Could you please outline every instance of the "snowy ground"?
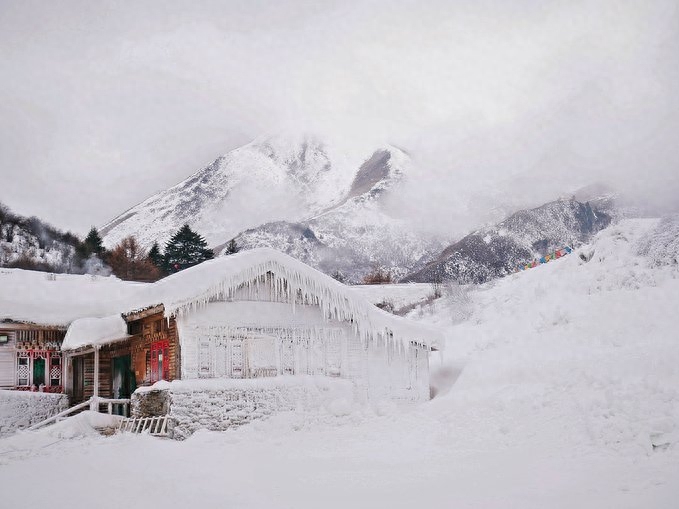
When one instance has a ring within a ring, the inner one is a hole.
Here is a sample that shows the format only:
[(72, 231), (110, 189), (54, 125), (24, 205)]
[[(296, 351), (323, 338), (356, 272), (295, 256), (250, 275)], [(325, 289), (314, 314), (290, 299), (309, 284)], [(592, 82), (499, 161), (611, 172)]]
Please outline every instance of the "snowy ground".
[(123, 500), (150, 507), (339, 508), (344, 507), (613, 508), (673, 508), (679, 506), (679, 275), (670, 251), (641, 249), (658, 222), (630, 220), (606, 230), (584, 253), (593, 257), (586, 264), (576, 255), (503, 279), (468, 293), (458, 291), (427, 308), (411, 312), (414, 317), (447, 327), (452, 338), (444, 354), (439, 395), (431, 402), (405, 410), (382, 405), (379, 410), (357, 409), (352, 412), (287, 413), (225, 433), (200, 432), (182, 443), (141, 436), (100, 437), (92, 433), (87, 420), (99, 417), (84, 414), (38, 433), (23, 432), (0, 441), (1, 506), (20, 506), (30, 493), (31, 505), (59, 507), (120, 507)]

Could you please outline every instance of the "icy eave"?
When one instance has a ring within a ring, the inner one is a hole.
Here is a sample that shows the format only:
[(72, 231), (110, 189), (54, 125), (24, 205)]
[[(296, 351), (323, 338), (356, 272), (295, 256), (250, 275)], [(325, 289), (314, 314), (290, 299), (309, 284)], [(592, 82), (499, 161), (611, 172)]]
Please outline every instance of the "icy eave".
[(144, 289), (146, 293), (144, 300), (146, 305), (164, 304), (166, 316), (179, 316), (191, 310), (215, 300), (229, 300), (235, 297), (237, 291), (258, 281), (270, 286), (275, 295), (286, 298), (288, 302), (302, 301), (319, 306), (325, 318), (350, 322), (364, 340), (396, 341), (405, 346), (415, 342), (430, 347), (443, 343), (441, 330), (392, 315), (376, 307), (343, 284), (289, 256), (269, 248), (260, 248), (214, 259), (168, 277)]

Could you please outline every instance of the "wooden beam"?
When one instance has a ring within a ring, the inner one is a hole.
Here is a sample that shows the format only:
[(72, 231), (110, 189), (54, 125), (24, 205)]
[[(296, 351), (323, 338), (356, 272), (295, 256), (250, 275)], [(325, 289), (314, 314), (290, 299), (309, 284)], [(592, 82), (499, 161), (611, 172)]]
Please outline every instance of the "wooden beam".
[(53, 330), (66, 331), (68, 326), (62, 326), (37, 324), (28, 322), (22, 322), (4, 321), (0, 323), (0, 331), (25, 330)]
[(149, 316), (160, 313), (164, 313), (164, 304), (154, 305), (143, 310), (126, 313), (122, 315), (126, 322), (135, 321)]
[(94, 352), (94, 377), (93, 394), (92, 401), (90, 409), (94, 411), (99, 411), (99, 403), (98, 399), (99, 393), (99, 347), (95, 347)]

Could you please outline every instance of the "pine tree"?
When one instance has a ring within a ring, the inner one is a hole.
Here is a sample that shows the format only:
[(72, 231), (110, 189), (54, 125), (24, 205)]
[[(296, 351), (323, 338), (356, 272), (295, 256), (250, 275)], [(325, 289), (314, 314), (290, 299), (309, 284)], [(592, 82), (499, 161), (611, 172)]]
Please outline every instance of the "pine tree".
[(103, 255), (104, 249), (102, 244), (102, 240), (96, 228), (93, 226), (84, 241), (84, 245), (85, 251), (88, 256), (91, 254), (95, 254), (99, 256)]
[(240, 251), (240, 247), (236, 243), (235, 239), (231, 239), (228, 243), (224, 252), (225, 256), (226, 255), (234, 254)]
[(213, 251), (207, 247), (207, 243), (199, 234), (195, 232), (186, 224), (168, 241), (165, 247), (164, 264), (166, 272), (176, 272), (198, 264), (210, 259), (214, 256)]
[(153, 244), (148, 253), (148, 257), (154, 265), (160, 269), (163, 267), (163, 255), (161, 254), (159, 246), (157, 241), (153, 243)]

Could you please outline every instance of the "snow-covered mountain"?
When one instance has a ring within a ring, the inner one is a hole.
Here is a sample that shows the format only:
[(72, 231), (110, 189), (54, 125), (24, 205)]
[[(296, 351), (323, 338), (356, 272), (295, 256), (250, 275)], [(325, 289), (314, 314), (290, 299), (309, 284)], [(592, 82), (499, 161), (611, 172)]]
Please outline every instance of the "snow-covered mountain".
[(399, 184), (412, 169), (410, 157), (403, 151), (391, 145), (377, 147), (364, 153), (349, 154), (313, 137), (297, 138), (275, 137), (261, 138), (228, 153), (180, 183), (149, 198), (108, 223), (101, 230), (105, 245), (110, 248), (127, 235), (133, 235), (147, 248), (156, 240), (162, 245), (182, 224), (187, 223), (202, 234), (218, 252), (233, 237), (241, 248), (268, 246), (281, 250), (329, 273), (342, 272), (350, 281), (358, 281), (375, 266), (389, 268), (397, 278), (428, 260), (445, 245), (436, 239), (425, 239), (408, 223), (396, 217), (385, 203), (389, 193), (406, 192)]
[(413, 272), (403, 279), (407, 282), (422, 282), (454, 280), (463, 283), (480, 283), (512, 273), (517, 266), (566, 246), (573, 246), (587, 241), (596, 233), (610, 224), (611, 218), (605, 211), (595, 209), (588, 203), (582, 203), (573, 198), (554, 201), (533, 209), (518, 211), (500, 223), (480, 229), (471, 233), (448, 247), (433, 261), (420, 270)]
[(156, 241), (163, 243), (185, 222), (201, 233), (212, 246), (234, 237), (240, 231), (274, 220), (297, 221), (319, 213), (340, 202), (349, 191), (354, 176), (360, 163), (313, 137), (306, 136), (298, 138), (275, 137), (261, 138), (227, 153), (178, 184), (154, 195), (112, 220), (101, 228), (105, 246), (110, 247), (128, 235), (135, 235), (144, 248)]
[(0, 203), (0, 267), (15, 267), (42, 270), (53, 272), (72, 272), (78, 269), (78, 261), (76, 255), (76, 247), (79, 241), (73, 234), (64, 233), (35, 217), (28, 218), (14, 214), (7, 207)]

